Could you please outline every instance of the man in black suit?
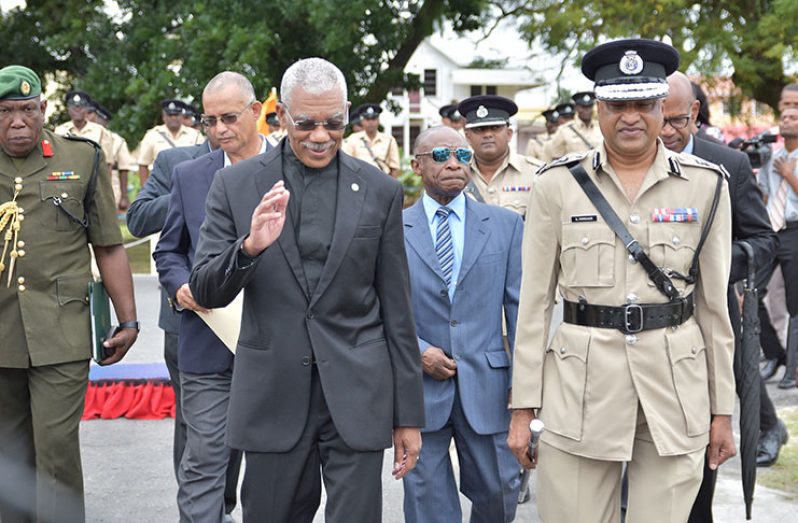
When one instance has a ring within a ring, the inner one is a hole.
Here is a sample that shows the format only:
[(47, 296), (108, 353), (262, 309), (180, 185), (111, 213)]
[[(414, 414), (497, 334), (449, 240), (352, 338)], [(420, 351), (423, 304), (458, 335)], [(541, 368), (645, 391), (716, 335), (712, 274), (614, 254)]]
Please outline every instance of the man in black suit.
[[(735, 333), (735, 348), (739, 349), (741, 330), (740, 310), (733, 284), (745, 278), (747, 271), (747, 262), (745, 254), (737, 242), (744, 240), (753, 247), (756, 267), (765, 267), (772, 259), (777, 245), (777, 241), (770, 224), (766, 210), (747, 157), (744, 153), (701, 139), (693, 134), (699, 106), (688, 77), (679, 71), (668, 77), (669, 93), (665, 100), (663, 113), (665, 120), (660, 136), (667, 148), (676, 152), (689, 153), (722, 166), (729, 172), (729, 190), (732, 212), (733, 257), (729, 281), (730, 285), (728, 296), (730, 317)], [(705, 465), (704, 478), (689, 519), (691, 523), (713, 521), (711, 508), (716, 472)], [(761, 411), (760, 422), (763, 433), (775, 426), (777, 421), (774, 407), (768, 396), (763, 382), (761, 382)]]
[(385, 448), (394, 445), (393, 477), (402, 478), (414, 467), (421, 445), (420, 428), (424, 423), (421, 363), (410, 299), (402, 220), (403, 191), (400, 184), (374, 167), (339, 152), (348, 113), (346, 81), (338, 68), (321, 58), (311, 58), (294, 63), (283, 75), (277, 112), (288, 135), (275, 150), (217, 172), (210, 190), (189, 286), (198, 305), (209, 308), (225, 306), (244, 290), (243, 314), (232, 381), (227, 438), (229, 446), (246, 451), (246, 469), (241, 497), (245, 521), (311, 522), (319, 506), (322, 476), (327, 494), (326, 522), (381, 521), (381, 468)]

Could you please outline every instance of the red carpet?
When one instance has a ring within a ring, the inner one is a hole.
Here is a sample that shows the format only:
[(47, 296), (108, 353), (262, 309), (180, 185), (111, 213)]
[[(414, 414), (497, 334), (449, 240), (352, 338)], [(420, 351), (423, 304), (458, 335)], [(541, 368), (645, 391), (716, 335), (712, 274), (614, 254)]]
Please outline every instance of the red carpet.
[(161, 419), (175, 416), (175, 398), (164, 363), (158, 364), (119, 364), (107, 367), (92, 365), (90, 369), (90, 380), (85, 400), (83, 420), (124, 418), (131, 419)]

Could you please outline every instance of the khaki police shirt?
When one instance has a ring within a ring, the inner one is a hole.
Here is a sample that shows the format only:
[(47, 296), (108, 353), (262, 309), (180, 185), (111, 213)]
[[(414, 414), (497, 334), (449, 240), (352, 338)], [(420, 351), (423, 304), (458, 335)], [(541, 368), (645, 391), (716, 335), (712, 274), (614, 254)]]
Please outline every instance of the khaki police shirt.
[(188, 146), (202, 143), (204, 140), (203, 136), (195, 129), (181, 125), (180, 129), (174, 137), (165, 125), (159, 125), (148, 130), (139, 145), (138, 164), (151, 167), (158, 153), (164, 150), (176, 147)]
[(126, 140), (121, 136), (113, 131), (109, 131), (112, 139), (112, 147), (110, 159), (110, 162), (116, 171), (136, 171), (138, 167), (136, 160), (130, 152)]
[(344, 152), (354, 157), (367, 162), (377, 167), (387, 174), (394, 169), (398, 171), (400, 168), (400, 162), (398, 146), (394, 137), (384, 133), (377, 133), (373, 141), (369, 139), (365, 131), (360, 131), (350, 135), (344, 142), (342, 148)]
[(265, 137), (267, 142), (273, 147), (277, 147), (282, 139), (286, 136), (287, 132), (284, 128), (279, 130), (271, 133)]
[[(546, 426), (544, 441), (563, 451), (590, 458), (623, 461), (631, 458), (639, 402), (642, 408), (659, 455), (678, 455), (700, 450), (708, 445), (711, 414), (729, 415), (734, 411), (733, 336), (727, 309), (727, 289), (731, 258), (731, 215), (727, 184), (724, 180), (717, 213), (699, 257), (700, 275), (696, 286), (676, 279), (672, 280), (683, 296), (694, 294), (696, 313), (681, 326), (647, 330), (628, 336), (618, 330), (561, 323), (548, 343), (549, 326), (557, 288), (566, 301), (613, 306), (668, 303), (668, 299), (655, 287), (640, 264), (633, 260), (565, 166), (555, 164), (538, 174), (525, 224), (519, 318), (513, 364), (513, 408), (537, 408)], [(576, 157), (631, 233), (657, 266), (687, 274), (709, 211), (720, 174), (719, 168), (693, 156), (670, 152), (658, 141), (657, 155), (634, 201), (629, 201), (602, 147)], [(662, 208), (695, 208), (698, 213), (698, 222), (657, 222), (651, 214)]]
[(541, 162), (544, 157), (544, 147), (551, 140), (553, 135), (545, 134), (538, 134), (533, 136), (528, 140), (526, 154), (527, 157), (535, 158)]
[(542, 165), (538, 160), (513, 153), (510, 153), (495, 174), (488, 182), (480, 172), (474, 156), (471, 162), (472, 179), (485, 203), (496, 205), (512, 210), (525, 217), (529, 197), (534, 181), (535, 173)]
[(585, 152), (602, 144), (603, 140), (599, 126), (596, 120), (591, 121), (590, 125), (586, 125), (581, 119), (577, 118), (576, 119), (559, 127), (553, 136), (551, 140), (547, 142), (543, 149), (543, 155), (540, 157), (542, 161), (548, 162), (568, 154)]
[(87, 120), (83, 128), (79, 130), (70, 120), (56, 127), (54, 132), (62, 136), (72, 135), (90, 139), (101, 146), (108, 162), (112, 164), (113, 150), (113, 138), (110, 131), (98, 124)]
[(84, 197), (95, 157), (94, 147), (84, 142), (70, 141), (45, 129), (43, 138), (49, 142), (53, 155), (45, 158), (41, 143), (22, 161), (16, 163), (0, 149), (0, 204), (13, 199), (15, 180), (19, 178), (22, 188), (16, 202), (23, 210), (17, 246), (19, 253), (9, 287), (6, 286), (10, 268), (6, 266), (0, 278), (0, 367), (22, 368), (90, 359), (91, 354), (88, 285), (92, 277), (88, 244), (107, 246), (121, 244), (122, 240), (116, 216), (107, 164), (101, 154), (95, 196), (89, 207), (89, 230), (85, 230), (54, 205), (53, 198), (60, 197), (65, 207), (78, 218), (84, 217)]

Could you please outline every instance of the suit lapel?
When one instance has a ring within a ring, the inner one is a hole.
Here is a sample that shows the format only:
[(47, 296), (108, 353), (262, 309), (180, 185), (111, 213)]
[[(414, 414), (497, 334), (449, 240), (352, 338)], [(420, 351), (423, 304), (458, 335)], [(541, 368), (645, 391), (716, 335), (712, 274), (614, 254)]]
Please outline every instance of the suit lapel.
[(446, 282), (440, 266), (437, 255), (434, 249), (434, 241), (431, 235), (426, 215), (420, 198), (413, 206), (406, 211), (404, 227), (406, 241), (424, 263), (440, 278), (441, 282)]
[(356, 163), (348, 161), (344, 155), (339, 154), (336, 161), (339, 161), (339, 168), (337, 190), (337, 196), (334, 231), (330, 249), (318, 283), (314, 295), (311, 300), (311, 306), (322, 295), (336, 273), (352, 240), (359, 221), (365, 196), (369, 186), (359, 175), (360, 168)]
[[(289, 211), (287, 214), (283, 228), (277, 242), (298, 283), (306, 295), (309, 300), (308, 286), (302, 265), (296, 239), (295, 228)], [(261, 160), (263, 167), (258, 174), (256, 180), (256, 186), (258, 190), (256, 207), (260, 200), (278, 180), (283, 180), (282, 159), (282, 154), (278, 152), (273, 155), (264, 156)]]
[(216, 172), (224, 167), (224, 154), (221, 149), (218, 149), (207, 156), (208, 163), (204, 173), (204, 180), (206, 184), (205, 191), (209, 190)]
[(463, 257), (459, 273), (457, 277), (458, 283), (463, 281), (483, 250), (490, 236), (490, 232), (483, 222), (489, 221), (489, 216), (483, 214), (478, 205), (474, 204), (469, 198), (466, 198), (466, 224)]

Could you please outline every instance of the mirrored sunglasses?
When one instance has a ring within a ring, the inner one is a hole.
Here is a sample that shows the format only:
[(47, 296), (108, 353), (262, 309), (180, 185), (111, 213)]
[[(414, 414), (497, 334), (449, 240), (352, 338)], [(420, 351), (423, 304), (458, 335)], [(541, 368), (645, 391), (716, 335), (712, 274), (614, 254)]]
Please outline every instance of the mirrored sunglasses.
[(472, 157), (473, 153), (470, 149), (462, 148), (451, 149), (446, 147), (435, 147), (430, 152), (422, 153), (416, 153), (416, 156), (423, 156), (427, 155), (431, 156), (433, 161), (437, 163), (443, 163), (447, 162), (452, 154), (454, 154), (457, 161), (463, 164), (468, 164)]

